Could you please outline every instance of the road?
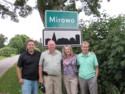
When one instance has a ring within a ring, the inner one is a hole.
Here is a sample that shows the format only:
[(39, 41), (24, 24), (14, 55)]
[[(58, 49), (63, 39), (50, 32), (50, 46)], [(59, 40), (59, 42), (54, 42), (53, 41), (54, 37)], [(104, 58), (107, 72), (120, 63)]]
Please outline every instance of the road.
[(15, 56), (5, 59), (1, 60), (0, 61), (0, 77), (11, 67), (17, 62), (19, 55)]

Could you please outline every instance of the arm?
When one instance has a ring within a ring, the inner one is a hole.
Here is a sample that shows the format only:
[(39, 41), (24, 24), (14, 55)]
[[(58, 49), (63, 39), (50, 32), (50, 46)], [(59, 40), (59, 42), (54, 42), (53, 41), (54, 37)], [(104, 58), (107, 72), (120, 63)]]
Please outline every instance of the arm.
[(43, 75), (42, 71), (44, 70), (42, 68), (43, 64), (42, 66), (43, 60), (43, 52), (40, 57), (39, 64), (38, 75), (39, 73), (39, 83), (41, 83), (42, 85), (43, 81)]
[(98, 77), (99, 71), (98, 65), (95, 69), (96, 73), (97, 78)]
[(16, 70), (19, 82), (21, 85), (23, 82), (23, 80), (21, 74), (21, 68), (17, 66)]
[(43, 77), (42, 74), (43, 76), (42, 71), (42, 67), (43, 66), (39, 65), (39, 71), (38, 69), (39, 79), (39, 83), (43, 83)]
[(94, 56), (94, 63), (96, 75), (98, 78), (99, 70), (98, 63), (95, 53)]

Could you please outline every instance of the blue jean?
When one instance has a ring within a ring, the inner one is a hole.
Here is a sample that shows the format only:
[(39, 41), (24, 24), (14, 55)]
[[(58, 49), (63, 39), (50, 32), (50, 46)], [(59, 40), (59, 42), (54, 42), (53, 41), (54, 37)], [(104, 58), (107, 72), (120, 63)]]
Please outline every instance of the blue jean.
[(38, 94), (38, 81), (37, 80), (35, 81), (24, 79), (24, 83), (22, 85), (22, 94)]

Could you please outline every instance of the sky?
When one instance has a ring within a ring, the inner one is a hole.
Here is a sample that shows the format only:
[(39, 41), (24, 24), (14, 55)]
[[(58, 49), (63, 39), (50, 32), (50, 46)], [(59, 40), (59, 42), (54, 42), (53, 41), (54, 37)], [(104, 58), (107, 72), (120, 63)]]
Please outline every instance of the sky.
[[(42, 39), (42, 31), (44, 28), (42, 21), (39, 14), (37, 10), (34, 10), (32, 14), (26, 18), (20, 18), (20, 22), (18, 23), (16, 23), (12, 21), (11, 22), (8, 16), (8, 19), (1, 19), (0, 17), (0, 34), (2, 33), (4, 36), (8, 38), (8, 43), (9, 41), (9, 40), (17, 34), (24, 34), (35, 40), (38, 40), (39, 41), (41, 37)], [(104, 9), (106, 13), (112, 16), (120, 14), (125, 14), (125, 0), (112, 0), (109, 2), (106, 1), (108, 0), (103, 0), (103, 2), (101, 6), (101, 10), (99, 11), (104, 11)], [(80, 12), (79, 18), (82, 18), (86, 20), (86, 19), (90, 19), (90, 17), (85, 16), (84, 12), (82, 12), (81, 14)], [(29, 4), (33, 6), (34, 4), (34, 2), (31, 2), (34, 0), (29, 0)], [(12, 1), (12, 2), (15, 0), (9, 0), (7, 1)], [(80, 8), (80, 3), (79, 6)], [(1, 1), (3, 0), (0, 0)]]
[(38, 11), (35, 10), (31, 15), (26, 18), (20, 18), (19, 21), (20, 19), (19, 23), (16, 23), (12, 21), (9, 20), (11, 19), (0, 19), (0, 33), (1, 33), (6, 37), (8, 37), (8, 41), (17, 34), (24, 34), (28, 36), (34, 40), (40, 40), (40, 39), (42, 35), (42, 31), (44, 27), (43, 28), (43, 24), (39, 15)]
[[(4, 36), (8, 38), (8, 41), (7, 42), (9, 42), (9, 40), (17, 34), (24, 34), (28, 36), (32, 39), (34, 40), (38, 40), (39, 41), (41, 37), (42, 39), (42, 31), (44, 27), (43, 28), (43, 24), (38, 11), (36, 10), (34, 10), (33, 13), (26, 18), (19, 18), (19, 23), (14, 23), (16, 22), (11, 21), (9, 17), (6, 19), (1, 19), (0, 17), (0, 34), (2, 33)], [(34, 2), (30, 3), (30, 5), (34, 6), (33, 3)], [(13, 0), (7, 0), (10, 1), (15, 1)], [(31, 1), (33, 0), (28, 0)], [(3, 0), (0, 0), (1, 1)]]

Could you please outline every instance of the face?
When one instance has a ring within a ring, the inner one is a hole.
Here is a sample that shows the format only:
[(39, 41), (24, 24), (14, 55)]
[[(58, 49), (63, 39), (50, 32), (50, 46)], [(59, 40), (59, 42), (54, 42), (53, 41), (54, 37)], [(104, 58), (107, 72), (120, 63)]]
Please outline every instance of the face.
[(64, 46), (64, 51), (66, 55), (66, 56), (70, 56), (71, 55), (71, 51), (69, 47), (67, 45), (65, 48)]
[(89, 45), (87, 44), (82, 44), (81, 48), (83, 53), (83, 54), (87, 54), (89, 50)]
[(55, 48), (56, 46), (54, 41), (50, 40), (48, 43), (48, 48), (50, 52), (54, 52), (55, 50)]
[(31, 41), (27, 43), (27, 46), (28, 52), (34, 52), (35, 46), (34, 42)]

